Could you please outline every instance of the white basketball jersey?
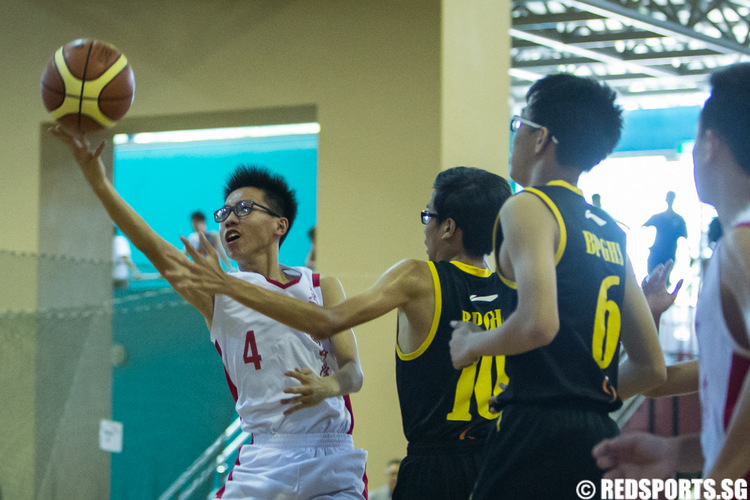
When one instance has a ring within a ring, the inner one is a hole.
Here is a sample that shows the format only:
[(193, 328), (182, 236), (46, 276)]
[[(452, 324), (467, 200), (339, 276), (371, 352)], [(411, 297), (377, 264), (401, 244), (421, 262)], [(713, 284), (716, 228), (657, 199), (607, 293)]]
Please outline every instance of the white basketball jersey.
[[(342, 397), (328, 398), (313, 407), (304, 409), (287, 416), (282, 415), (290, 406), (281, 404), (280, 400), (294, 396), (283, 392), (286, 388), (300, 385), (298, 381), (283, 374), (296, 368), (309, 368), (322, 377), (333, 373), (338, 369), (329, 341), (319, 342), (306, 333), (287, 326), (242, 305), (226, 296), (218, 294), (215, 298), (211, 337), (222, 358), (230, 390), (235, 399), (237, 412), (241, 418), (243, 431), (258, 434), (287, 434), (349, 432), (351, 425), (351, 417)], [(274, 282), (257, 273), (241, 272), (229, 273), (233, 276), (266, 289), (320, 305), (323, 303), (319, 283), (319, 276), (306, 268), (281, 266), (287, 276), (298, 276), (287, 284)]]
[[(734, 340), (725, 322), (721, 303), (719, 273), (719, 246), (717, 246), (705, 272), (697, 306), (695, 325), (699, 348), (700, 396), (702, 407), (702, 422), (701, 443), (705, 459), (704, 475), (711, 469), (725, 441), (725, 432), (733, 414), (735, 405), (750, 366), (750, 353), (738, 346)], [(748, 224), (750, 215), (739, 222)]]

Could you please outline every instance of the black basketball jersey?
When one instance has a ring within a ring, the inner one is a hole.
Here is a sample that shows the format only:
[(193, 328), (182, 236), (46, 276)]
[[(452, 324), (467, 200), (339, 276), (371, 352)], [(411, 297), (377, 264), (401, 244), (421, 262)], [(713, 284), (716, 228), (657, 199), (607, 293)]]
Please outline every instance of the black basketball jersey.
[(507, 384), (504, 368), (504, 357), (485, 356), (479, 362), (460, 371), (453, 368), (449, 350), (449, 343), (453, 330), (449, 323), (454, 320), (475, 322), (485, 329), (495, 328), (515, 307), (516, 291), (501, 282), (499, 276), (487, 269), (479, 269), (460, 262), (428, 262), (432, 273), (435, 292), (435, 313), (429, 335), (423, 344), (413, 353), (405, 354), (397, 347), (396, 360), (396, 376), (404, 433), (409, 443), (431, 443), (484, 437), (497, 415), (489, 412), (488, 398), (501, 392), (499, 383)]
[(624, 298), (626, 267), (626, 236), (615, 220), (604, 211), (587, 203), (579, 189), (563, 181), (554, 181), (542, 187), (529, 188), (524, 191), (538, 196), (547, 206), (557, 220), (560, 230), (560, 241), (556, 256), (556, 267), (560, 329), (554, 340), (548, 345), (520, 355), (508, 356), (506, 360), (506, 370), (511, 382), (500, 399), (500, 407), (510, 403), (548, 403), (553, 402), (589, 405), (604, 411), (614, 411), (623, 404), (616, 394), (619, 358), (620, 312)]

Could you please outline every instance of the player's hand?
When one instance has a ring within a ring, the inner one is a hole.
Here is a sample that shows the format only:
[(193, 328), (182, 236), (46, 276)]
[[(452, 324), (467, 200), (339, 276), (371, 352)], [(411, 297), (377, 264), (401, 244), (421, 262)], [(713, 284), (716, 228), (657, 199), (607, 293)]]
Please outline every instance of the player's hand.
[(500, 412), (499, 408), (499, 404), (502, 393), (508, 386), (507, 384), (498, 381), (497, 384), (501, 392), (493, 396), (488, 399), (488, 408), (490, 413), (495, 414), (499, 414)]
[(479, 357), (471, 352), (471, 348), (473, 344), (473, 337), (479, 332), (485, 331), (476, 324), (469, 322), (452, 321), (451, 325), (454, 329), (450, 343), (450, 352), (454, 368), (461, 369), (478, 361)]
[(675, 261), (670, 259), (666, 264), (660, 264), (647, 276), (643, 280), (641, 286), (650, 308), (653, 314), (657, 317), (667, 310), (675, 301), (677, 295), (683, 283), (682, 279), (677, 282), (674, 289), (670, 294), (667, 289), (667, 281)]
[(208, 241), (202, 232), (199, 236), (201, 245), (207, 251), (207, 257), (203, 257), (189, 242), (185, 237), (180, 237), (185, 247), (185, 252), (192, 260), (185, 259), (183, 254), (167, 255), (173, 265), (164, 274), (177, 291), (195, 289), (213, 295), (223, 293), (226, 289), (228, 276), (221, 266), (216, 250)]
[(593, 448), (592, 453), (599, 468), (606, 471), (604, 477), (608, 479), (626, 478), (641, 479), (669, 478), (675, 474), (677, 459), (677, 447), (676, 440), (646, 433), (631, 433), (602, 441)]
[(333, 395), (329, 382), (331, 377), (321, 377), (317, 375), (309, 368), (295, 368), (295, 370), (285, 372), (286, 376), (296, 379), (301, 385), (284, 389), (283, 393), (295, 395), (294, 397), (282, 399), (280, 404), (293, 405), (283, 413), (289, 415), (304, 408), (313, 407), (328, 397)]
[(74, 135), (66, 129), (59, 125), (55, 125), (49, 129), (51, 133), (69, 148), (77, 162), (81, 168), (88, 182), (93, 185), (100, 180), (106, 178), (106, 173), (101, 159), (101, 155), (105, 146), (105, 141), (101, 142), (96, 150), (92, 151), (88, 139), (83, 135)]

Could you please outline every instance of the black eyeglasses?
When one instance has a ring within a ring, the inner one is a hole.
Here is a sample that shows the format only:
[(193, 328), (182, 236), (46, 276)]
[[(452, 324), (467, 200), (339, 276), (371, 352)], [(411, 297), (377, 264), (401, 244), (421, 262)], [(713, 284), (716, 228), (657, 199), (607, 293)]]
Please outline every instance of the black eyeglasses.
[[(532, 128), (537, 129), (541, 129), (546, 127), (549, 132), (549, 128), (522, 117), (518, 115), (514, 115), (510, 121), (510, 131), (514, 133), (520, 129), (522, 125), (526, 125)], [(551, 141), (556, 144), (559, 143), (558, 139), (550, 133)]]
[(242, 218), (248, 216), (253, 210), (257, 208), (262, 210), (274, 217), (283, 217), (267, 207), (256, 202), (247, 200), (243, 200), (232, 206), (226, 205), (214, 212), (214, 218), (215, 222), (220, 223), (226, 220), (233, 211), (238, 218)]
[(439, 216), (437, 215), (439, 214), (429, 212), (429, 210), (424, 210), (420, 212), (421, 218), (421, 220), (422, 224), (426, 225), (430, 220), (431, 218)]

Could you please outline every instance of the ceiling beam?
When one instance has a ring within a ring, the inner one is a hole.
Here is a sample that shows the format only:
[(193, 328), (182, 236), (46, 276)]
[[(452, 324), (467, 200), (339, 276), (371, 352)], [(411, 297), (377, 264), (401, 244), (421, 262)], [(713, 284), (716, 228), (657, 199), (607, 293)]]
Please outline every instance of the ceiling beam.
[(595, 20), (599, 20), (606, 19), (601, 16), (586, 11), (578, 12), (573, 10), (564, 13), (554, 14), (535, 14), (517, 17), (512, 19), (512, 27), (525, 30), (532, 29), (546, 29), (553, 28), (560, 23), (571, 24), (585, 24)]
[(557, 40), (511, 28), (509, 33), (512, 37), (528, 41), (549, 47), (560, 52), (581, 56), (593, 60), (614, 65), (621, 65), (633, 70), (635, 72), (644, 74), (655, 77), (671, 77), (677, 74), (672, 71), (667, 71), (642, 65), (632, 62), (626, 61), (620, 58), (594, 51), (566, 44)]
[(606, 43), (612, 45), (617, 42), (638, 42), (643, 43), (648, 40), (663, 40), (666, 36), (647, 31), (639, 31), (619, 31), (595, 32), (585, 35), (581, 35), (573, 33), (564, 34), (561, 40), (567, 43), (583, 45), (597, 43)]
[(715, 38), (669, 21), (660, 20), (606, 0), (557, 0), (564, 5), (607, 17), (617, 20), (625, 24), (638, 28), (651, 31), (683, 40), (702, 42), (706, 47), (725, 54), (743, 54), (750, 55), (750, 48), (734, 41), (721, 38)]
[(511, 77), (526, 81), (533, 82), (537, 81), (545, 76), (545, 74), (542, 74), (517, 68), (511, 68), (508, 73)]

